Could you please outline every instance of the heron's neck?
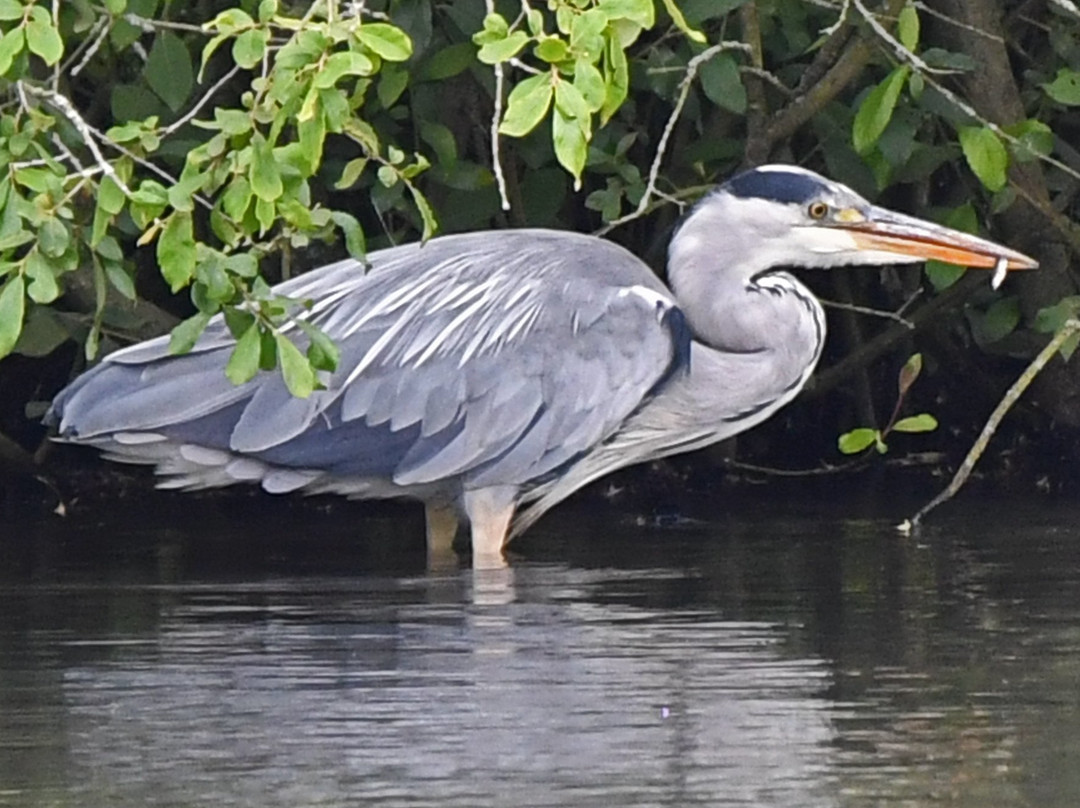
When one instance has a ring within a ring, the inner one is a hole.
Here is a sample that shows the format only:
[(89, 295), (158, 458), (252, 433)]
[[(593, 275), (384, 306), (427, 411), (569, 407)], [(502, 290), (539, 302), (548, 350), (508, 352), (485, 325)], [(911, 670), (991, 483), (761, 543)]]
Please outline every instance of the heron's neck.
[(704, 238), (692, 232), (680, 234), (669, 261), (669, 281), (697, 341), (688, 378), (672, 392), (684, 400), (686, 413), (704, 413), (703, 418), (733, 419), (755, 409), (774, 411), (773, 402), (786, 402), (802, 387), (819, 358), (825, 335), (825, 317), (820, 305), (808, 289), (787, 272), (771, 271), (759, 252), (740, 242), (739, 234), (724, 234), (724, 238)]
[(798, 350), (807, 339), (811, 342), (804, 347), (815, 348), (824, 335), (821, 307), (808, 289), (791, 275), (774, 266), (774, 258), (767, 250), (751, 243), (737, 230), (720, 233), (703, 232), (714, 224), (695, 216), (688, 221), (672, 245), (668, 266), (669, 283), (697, 339), (710, 347), (729, 352), (790, 351), (794, 348), (805, 360), (807, 352)]

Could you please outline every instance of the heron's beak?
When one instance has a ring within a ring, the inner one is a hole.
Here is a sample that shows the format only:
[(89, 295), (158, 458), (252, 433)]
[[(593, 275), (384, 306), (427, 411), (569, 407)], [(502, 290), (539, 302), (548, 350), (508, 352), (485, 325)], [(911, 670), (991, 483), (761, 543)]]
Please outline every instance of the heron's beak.
[(1009, 270), (1038, 268), (1038, 262), (1019, 252), (973, 235), (881, 208), (872, 207), (865, 211), (850, 209), (840, 211), (831, 225), (849, 233), (859, 250), (882, 252), (917, 260), (933, 259), (956, 265), (979, 268), (995, 268), (1001, 259), (1006, 260), (1005, 269)]

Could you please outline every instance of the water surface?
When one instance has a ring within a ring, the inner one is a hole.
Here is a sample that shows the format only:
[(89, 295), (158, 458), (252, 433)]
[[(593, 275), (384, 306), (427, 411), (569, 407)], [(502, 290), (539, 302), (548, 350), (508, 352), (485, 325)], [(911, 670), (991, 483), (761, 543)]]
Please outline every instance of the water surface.
[(416, 516), (336, 506), (329, 512), (209, 508), (8, 524), (0, 541), (0, 805), (184, 806), (188, 805), (583, 806), (1080, 806), (1080, 508), (968, 501), (955, 506), (913, 540), (894, 533), (895, 514), (853, 516), (850, 507), (763, 499), (693, 520), (643, 521), (571, 502), (536, 527), (508, 572), (426, 567)]

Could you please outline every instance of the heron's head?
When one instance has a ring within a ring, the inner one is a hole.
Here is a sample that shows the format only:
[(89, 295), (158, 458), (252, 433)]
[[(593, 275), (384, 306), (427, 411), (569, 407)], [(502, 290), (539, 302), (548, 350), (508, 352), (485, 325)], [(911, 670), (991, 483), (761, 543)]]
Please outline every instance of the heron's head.
[(1036, 268), (1037, 262), (1021, 253), (965, 233), (875, 206), (849, 188), (805, 169), (787, 165), (766, 165), (741, 173), (723, 184), (697, 204), (671, 244), (673, 264), (683, 250), (723, 252), (751, 275), (774, 267), (797, 266), (822, 268), (853, 264), (891, 264), (917, 262), (934, 259), (968, 267), (994, 268), (1002, 257), (1008, 270)]

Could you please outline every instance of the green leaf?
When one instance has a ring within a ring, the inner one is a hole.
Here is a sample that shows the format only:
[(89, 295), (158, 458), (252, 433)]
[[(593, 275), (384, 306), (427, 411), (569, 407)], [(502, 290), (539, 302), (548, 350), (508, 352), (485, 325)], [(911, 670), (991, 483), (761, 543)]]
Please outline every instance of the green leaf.
[(469, 42), (459, 42), (448, 46), (436, 52), (423, 62), (415, 72), (415, 81), (439, 81), (456, 76), (468, 69), (476, 60), (475, 56), (476, 50), (473, 44)]
[(399, 172), (391, 165), (381, 165), (377, 172), (377, 177), (382, 185), (387, 188), (393, 187), (399, 181)]
[(196, 248), (193, 233), (192, 216), (190, 212), (174, 212), (168, 218), (158, 238), (156, 250), (157, 260), (162, 274), (174, 293), (186, 286), (194, 276), (196, 267)]
[(251, 380), (259, 371), (262, 346), (259, 324), (253, 321), (238, 340), (226, 365), (225, 374), (234, 385), (241, 385)]
[(340, 360), (340, 351), (334, 342), (321, 330), (308, 322), (301, 320), (297, 323), (309, 338), (310, 342), (307, 352), (307, 357), (313, 369), (334, 372), (338, 367)]
[(556, 156), (559, 162), (574, 178), (574, 184), (575, 190), (580, 190), (581, 184), (581, 176), (587, 156), (587, 143), (585, 132), (579, 119), (566, 116), (561, 109), (556, 108), (553, 117), (553, 142)]
[(933, 431), (938, 427), (938, 423), (935, 417), (926, 413), (916, 415), (904, 418), (899, 420), (893, 425), (892, 430), (898, 432), (913, 433), (928, 432)]
[(499, 129), (500, 133), (515, 137), (521, 137), (532, 131), (546, 115), (551, 103), (554, 92), (550, 74), (544, 73), (524, 80), (517, 84), (509, 94), (507, 110)]
[(400, 29), (395, 26), (386, 23), (372, 22), (366, 22), (356, 31), (356, 35), (360, 42), (381, 57), (389, 61), (405, 61), (412, 55), (412, 43), (408, 36)]
[(137, 297), (137, 293), (132, 276), (127, 272), (121, 264), (110, 261), (105, 263), (104, 267), (108, 280), (119, 293), (128, 300), (135, 301)]
[(322, 70), (314, 77), (313, 86), (320, 88), (328, 88), (334, 86), (343, 75), (359, 75), (364, 76), (373, 74), (376, 69), (374, 62), (364, 54), (354, 51), (346, 51), (333, 54), (328, 58)]
[(1054, 81), (1041, 85), (1048, 96), (1058, 103), (1069, 106), (1080, 106), (1080, 71), (1065, 67), (1059, 69)]
[(144, 75), (149, 86), (168, 107), (175, 112), (180, 110), (188, 98), (194, 85), (194, 73), (190, 55), (183, 41), (180, 37), (168, 30), (161, 30), (156, 35), (144, 68)]
[(64, 48), (59, 32), (47, 16), (43, 19), (34, 15), (27, 24), (25, 33), (27, 45), (30, 51), (41, 57), (46, 64), (50, 66), (57, 64), (62, 57)]
[(0, 359), (8, 355), (13, 349), (19, 337), (22, 327), (25, 311), (25, 281), (21, 275), (16, 275), (9, 280), (0, 292)]
[(605, 43), (604, 32), (608, 24), (608, 20), (604, 12), (597, 8), (592, 8), (574, 17), (571, 27), (570, 36), (570, 47), (577, 57), (593, 62), (598, 61), (603, 52)]
[[(598, 6), (610, 20), (624, 19), (629, 20), (646, 29), (652, 28), (655, 24), (655, 11), (653, 0), (600, 0)], [(682, 24), (686, 24), (684, 19)]]
[(258, 260), (251, 252), (243, 252), (230, 255), (225, 259), (224, 265), (226, 269), (234, 274), (244, 278), (255, 278), (258, 272)]
[(392, 107), (401, 96), (408, 85), (410, 77), (408, 70), (389, 63), (380, 72), (376, 93), (380, 103), (386, 110)]
[(550, 63), (555, 63), (563, 61), (568, 58), (569, 50), (568, 45), (566, 41), (557, 36), (550, 36), (542, 39), (537, 45), (534, 50), (535, 55), (543, 61)]
[(583, 95), (575, 85), (564, 79), (560, 79), (555, 86), (555, 104), (557, 109), (562, 112), (565, 117), (576, 119), (587, 136), (591, 129), (591, 118), (589, 105)]
[(740, 115), (745, 114), (747, 107), (747, 95), (740, 76), (738, 64), (730, 54), (720, 53), (701, 66), (699, 73), (703, 90), (707, 97), (714, 103), (723, 108)]
[(898, 376), (898, 392), (901, 397), (905, 396), (920, 374), (922, 369), (922, 358), (921, 353), (915, 353), (910, 357), (902, 368)]
[(14, 230), (0, 237), (0, 251), (4, 251), (16, 248), (36, 240), (36, 236), (28, 230), (18, 229), (20, 230)]
[(516, 56), (530, 41), (529, 35), (521, 29), (513, 32), (506, 38), (485, 44), (478, 50), (477, 59), (486, 64), (497, 64), (508, 60)]
[(237, 65), (245, 69), (251, 69), (260, 63), (266, 53), (270, 35), (268, 29), (258, 28), (252, 28), (241, 33), (233, 43), (232, 56)]
[(1074, 333), (1067, 338), (1061, 345), (1059, 349), (1059, 353), (1064, 361), (1068, 361), (1076, 350), (1080, 345), (1080, 333)]
[(980, 346), (990, 344), (998, 341), (1012, 333), (1020, 323), (1021, 316), (1018, 297), (1010, 296), (996, 301), (983, 312), (972, 310), (966, 311), (973, 330), (973, 335)]
[(925, 273), (935, 290), (939, 292), (950, 287), (966, 273), (966, 268), (936, 260), (927, 260), (925, 267)]
[(274, 202), (269, 201), (260, 198), (256, 198), (255, 207), (255, 217), (260, 226), (260, 233), (265, 233), (273, 227), (277, 217), (277, 209)]
[(14, 350), (21, 355), (36, 358), (44, 357), (71, 338), (71, 334), (65, 325), (65, 321), (51, 308), (43, 306), (32, 306), (26, 311), (22, 330)]
[(98, 188), (97, 204), (110, 215), (118, 214), (123, 208), (126, 198), (123, 191), (112, 178), (106, 176), (102, 178)]
[(1005, 128), (1006, 132), (1016, 138), (1020, 142), (1010, 145), (1017, 160), (1027, 162), (1050, 154), (1055, 144), (1055, 135), (1048, 125), (1036, 119), (1027, 119)]
[(904, 7), (899, 13), (897, 30), (899, 41), (909, 51), (914, 52), (917, 48), (920, 35), (920, 22), (917, 10), (914, 6), (909, 4)]
[(237, 30), (252, 27), (255, 21), (248, 13), (239, 8), (229, 8), (219, 14), (211, 21), (203, 26), (205, 30), (213, 30), (226, 33), (231, 33)]
[(586, 60), (577, 60), (572, 86), (578, 90), (584, 99), (588, 112), (597, 112), (603, 107), (606, 96), (606, 90), (603, 76), (598, 68)]
[(211, 315), (203, 312), (198, 312), (173, 328), (170, 334), (168, 353), (175, 355), (186, 354), (191, 350), (209, 322)]
[(873, 148), (890, 121), (901, 91), (910, 71), (909, 66), (903, 65), (893, 71), (864, 98), (854, 119), (852, 134), (854, 149), (860, 154), (865, 155)]
[(15, 56), (21, 52), (25, 44), (25, 29), (22, 27), (17, 27), (4, 34), (0, 39), (0, 75), (4, 74), (10, 69)]
[(25, 12), (25, 7), (17, 0), (0, 0), (0, 20), (10, 21), (11, 20), (21, 20)]
[(1065, 296), (1055, 304), (1041, 309), (1037, 312), (1033, 326), (1036, 331), (1043, 333), (1054, 333), (1060, 330), (1070, 318), (1076, 318), (1080, 312), (1080, 295)]
[(879, 441), (879, 434), (877, 430), (869, 428), (858, 428), (840, 436), (838, 440), (838, 447), (840, 452), (844, 454), (858, 454)]
[(615, 40), (611, 39), (608, 44), (603, 65), (603, 70), (605, 85), (605, 100), (600, 113), (601, 125), (606, 124), (611, 117), (621, 106), (628, 95), (629, 81), (629, 68), (625, 52)]
[(414, 186), (410, 184), (409, 188), (421, 217), (423, 225), (422, 240), (425, 242), (434, 235), (438, 228), (438, 222), (433, 209), (424, 195)]
[[(941, 291), (949, 287), (965, 274), (967, 268), (935, 260), (928, 260), (925, 267), (926, 276), (937, 291)], [(977, 212), (971, 202), (967, 202), (954, 208), (943, 218), (942, 223), (947, 226), (968, 233), (977, 233), (979, 228)]]
[(529, 8), (526, 18), (530, 31), (535, 36), (539, 36), (543, 34), (544, 30), (544, 23), (543, 14), (537, 9)]
[(672, 19), (673, 23), (689, 38), (696, 43), (703, 44), (707, 41), (703, 33), (690, 27), (676, 3), (676, 0), (663, 0), (665, 8)]
[(358, 180), (368, 162), (368, 158), (362, 157), (351, 160), (346, 164), (338, 181), (334, 184), (334, 188), (338, 190), (343, 190), (352, 187)]
[(122, 262), (124, 259), (124, 254), (117, 240), (111, 236), (105, 236), (94, 248), (96, 253), (111, 262)]
[(340, 211), (333, 211), (330, 218), (341, 230), (345, 239), (346, 248), (351, 256), (361, 262), (365, 261), (366, 253), (366, 243), (363, 231), (357, 219), (350, 214)]
[(283, 334), (275, 333), (274, 337), (279, 361), (286, 386), (291, 394), (296, 398), (308, 398), (315, 389), (317, 379), (310, 363), (291, 340)]
[(46, 257), (57, 258), (66, 252), (71, 242), (71, 234), (67, 226), (59, 218), (50, 218), (43, 223), (38, 233), (38, 248)]
[(273, 152), (269, 144), (261, 134), (255, 133), (252, 139), (252, 157), (249, 172), (249, 178), (252, 191), (259, 199), (268, 202), (272, 202), (282, 196), (284, 188)]
[(1001, 190), (1007, 183), (1008, 152), (998, 137), (990, 128), (982, 126), (965, 126), (959, 128), (959, 140), (967, 163), (983, 185), (990, 190), (995, 192)]
[(38, 249), (29, 251), (26, 257), (25, 268), (25, 274), (31, 281), (26, 290), (27, 295), (37, 304), (50, 304), (60, 296), (61, 291), (56, 278), (57, 269)]

